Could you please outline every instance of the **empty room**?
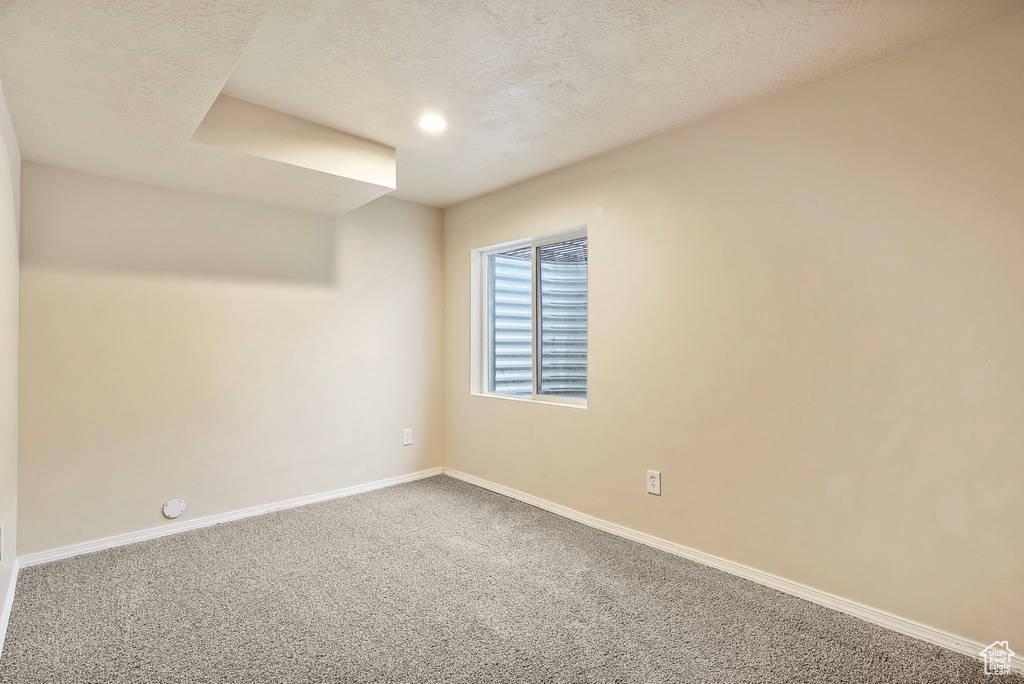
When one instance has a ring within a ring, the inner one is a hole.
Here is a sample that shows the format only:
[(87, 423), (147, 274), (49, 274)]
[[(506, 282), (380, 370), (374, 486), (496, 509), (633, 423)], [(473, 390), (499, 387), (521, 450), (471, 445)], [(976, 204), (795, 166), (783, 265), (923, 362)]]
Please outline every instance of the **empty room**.
[(0, 684), (606, 684), (1024, 684), (1024, 0), (0, 0)]

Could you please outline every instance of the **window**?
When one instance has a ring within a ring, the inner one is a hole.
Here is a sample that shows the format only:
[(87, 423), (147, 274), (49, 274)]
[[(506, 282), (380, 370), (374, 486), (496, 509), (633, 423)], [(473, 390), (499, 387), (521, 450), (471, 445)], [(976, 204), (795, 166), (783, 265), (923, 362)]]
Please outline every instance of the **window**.
[(587, 403), (587, 288), (588, 246), (585, 228), (570, 231), (478, 250), (473, 253), (478, 315), (474, 320), (475, 368), (480, 369), (474, 378), (473, 393), (583, 406)]

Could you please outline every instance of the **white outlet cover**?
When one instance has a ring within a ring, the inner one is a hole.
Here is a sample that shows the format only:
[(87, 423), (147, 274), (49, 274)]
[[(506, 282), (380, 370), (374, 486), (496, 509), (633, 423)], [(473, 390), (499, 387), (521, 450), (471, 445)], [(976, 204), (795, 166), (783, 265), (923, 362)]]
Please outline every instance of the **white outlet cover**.
[(167, 518), (172, 519), (176, 518), (183, 514), (186, 508), (186, 502), (182, 499), (178, 498), (174, 498), (165, 503), (163, 509), (163, 513)]
[(403, 430), (403, 446), (407, 446), (412, 444), (412, 428), (408, 428)]
[(660, 471), (647, 470), (647, 493), (658, 496), (661, 496), (661, 475)]

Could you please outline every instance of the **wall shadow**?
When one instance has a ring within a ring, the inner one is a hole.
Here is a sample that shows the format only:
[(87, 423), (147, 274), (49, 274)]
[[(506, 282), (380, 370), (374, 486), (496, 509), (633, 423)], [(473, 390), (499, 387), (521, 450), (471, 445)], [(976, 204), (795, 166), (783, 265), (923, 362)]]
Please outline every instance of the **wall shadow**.
[(21, 258), (25, 265), (88, 271), (201, 277), (217, 280), (267, 281), (333, 286), (337, 283), (335, 218), (143, 184), (26, 163)]

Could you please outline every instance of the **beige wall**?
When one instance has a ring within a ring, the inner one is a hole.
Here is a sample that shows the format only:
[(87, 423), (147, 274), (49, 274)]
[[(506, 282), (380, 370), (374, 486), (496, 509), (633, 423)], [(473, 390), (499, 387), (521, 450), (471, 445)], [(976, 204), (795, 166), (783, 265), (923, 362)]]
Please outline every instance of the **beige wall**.
[[(450, 208), (445, 213), (445, 465), (581, 511), (977, 640), (1024, 642), (1024, 314), (1024, 15), (1019, 15)], [(470, 396), (470, 249), (583, 224), (590, 226), (590, 397), (587, 411)], [(645, 494), (647, 468), (663, 471), (663, 496)]]
[[(184, 520), (312, 494), (441, 465), (441, 211), (386, 197), (336, 219), (25, 164), (21, 301), (20, 555), (162, 525), (161, 507), (168, 498), (183, 497), (189, 505)], [(401, 447), (401, 428), (414, 428), (414, 446)]]
[[(16, 556), (17, 522), (17, 504), (18, 350), (19, 270), (18, 244), (20, 192), (21, 157), (0, 84), (0, 182), (0, 521), (4, 526), (2, 557), (0, 564), (0, 607), (5, 603)], [(0, 644), (4, 637), (0, 631)]]

